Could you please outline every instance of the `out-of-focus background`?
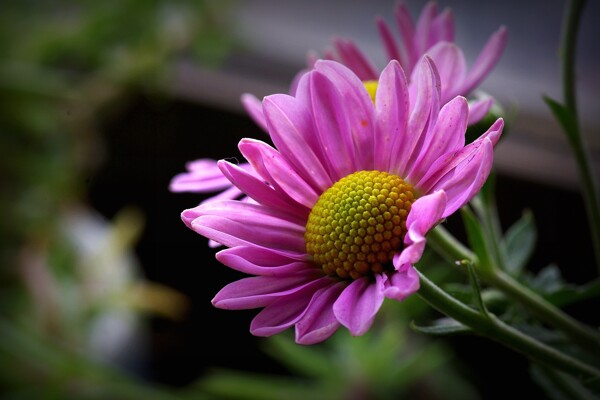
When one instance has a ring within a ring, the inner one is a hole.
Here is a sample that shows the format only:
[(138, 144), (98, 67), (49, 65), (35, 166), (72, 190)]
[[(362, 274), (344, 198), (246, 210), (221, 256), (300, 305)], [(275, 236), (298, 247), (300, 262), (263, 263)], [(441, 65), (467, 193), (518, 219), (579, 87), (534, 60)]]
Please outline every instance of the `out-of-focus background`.
[[(381, 68), (386, 62), (373, 19), (379, 14), (393, 25), (393, 0), (371, 2), (250, 0), (246, 1), (112, 1), (98, 2), (25, 1), (0, 3), (0, 261), (0, 393), (7, 398), (358, 398), (396, 398), (404, 395), (426, 399), (459, 398), (505, 398), (517, 385), (525, 392), (541, 396), (540, 375), (515, 353), (476, 337), (429, 338), (409, 330), (409, 322), (433, 319), (437, 315), (414, 296), (402, 304), (386, 304), (372, 332), (361, 338), (351, 338), (342, 330), (322, 346), (302, 347), (285, 334), (269, 339), (252, 337), (247, 330), (255, 311), (226, 311), (213, 308), (209, 300), (226, 284), (242, 276), (217, 263), (204, 238), (187, 229), (179, 219), (180, 212), (199, 203), (206, 196), (168, 192), (169, 180), (194, 159), (239, 157), (236, 145), (241, 137), (269, 138), (245, 114), (238, 98), (246, 92), (261, 96), (287, 91), (293, 76), (306, 65), (306, 51), (328, 49), (334, 37), (352, 38)], [(565, 139), (542, 100), (542, 95), (562, 98), (558, 50), (565, 1), (439, 1), (453, 9), (457, 29), (456, 39), (471, 66), (488, 37), (502, 24), (508, 27), (509, 39), (503, 58), (481, 88), (498, 100), (506, 112), (507, 134), (497, 148), (495, 163), (497, 201), (504, 230), (509, 228), (527, 210), (532, 211), (537, 229), (537, 243), (530, 260), (530, 285), (550, 295), (557, 280), (580, 285), (594, 279), (593, 257), (575, 163)], [(595, 96), (600, 90), (600, 3), (589, 1), (584, 11), (577, 56), (580, 118), (595, 171), (600, 172), (600, 111)], [(420, 264), (440, 282), (466, 282), (431, 254)], [(597, 313), (590, 313), (590, 301), (567, 306), (567, 311), (588, 323), (600, 324)], [(450, 218), (447, 225), (460, 237), (464, 237), (459, 219)], [(406, 1), (416, 19), (425, 2)], [(508, 310), (521, 319), (521, 310)], [(461, 285), (450, 286), (460, 295)]]

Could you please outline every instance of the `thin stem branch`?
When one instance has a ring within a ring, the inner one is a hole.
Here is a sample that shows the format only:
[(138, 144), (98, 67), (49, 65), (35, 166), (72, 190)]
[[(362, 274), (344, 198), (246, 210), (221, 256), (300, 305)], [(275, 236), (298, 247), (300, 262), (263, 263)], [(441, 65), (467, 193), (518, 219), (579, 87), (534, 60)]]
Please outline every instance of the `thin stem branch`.
[(570, 129), (562, 127), (566, 130), (572, 130), (566, 134), (575, 156), (582, 183), (584, 201), (587, 210), (598, 271), (600, 274), (600, 204), (597, 183), (591, 165), (588, 152), (583, 141), (578, 120), (575, 71), (577, 34), (582, 13), (586, 0), (571, 0), (568, 6), (564, 21), (561, 42), (561, 55), (562, 77), (564, 104), (573, 117), (573, 124)]
[(493, 315), (487, 318), (449, 295), (419, 272), (421, 286), (418, 294), (423, 300), (442, 313), (471, 328), (478, 334), (498, 342), (526, 356), (539, 364), (567, 372), (571, 374), (584, 382), (600, 382), (600, 370), (556, 350), (528, 336), (506, 324)]
[[(574, 342), (600, 356), (600, 335), (590, 328), (571, 317), (508, 275), (496, 268), (477, 268), (482, 280), (500, 290), (526, 307), (542, 321), (562, 331), (570, 337)], [(428, 234), (428, 241), (434, 249), (448, 261), (453, 262), (460, 260), (468, 260), (476, 266), (480, 262), (474, 254), (442, 227), (438, 226)]]

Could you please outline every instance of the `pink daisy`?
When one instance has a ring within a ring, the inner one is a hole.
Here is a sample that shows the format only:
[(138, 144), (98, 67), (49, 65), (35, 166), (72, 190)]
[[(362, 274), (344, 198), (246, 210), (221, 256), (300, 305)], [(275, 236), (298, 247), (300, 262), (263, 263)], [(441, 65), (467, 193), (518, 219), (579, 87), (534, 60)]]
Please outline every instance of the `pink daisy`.
[(343, 325), (354, 335), (360, 335), (368, 331), (385, 297), (400, 301), (419, 289), (419, 278), (413, 266), (423, 254), (426, 233), (443, 219), (464, 205), (480, 190), (491, 169), (494, 145), (502, 134), (503, 122), (500, 118), (477, 141), (464, 146), (469, 111), (465, 97), (457, 97), (442, 106), (439, 74), (433, 61), (426, 56), (417, 64), (414, 84), (410, 86), (399, 62), (391, 61), (378, 78), (374, 101), (360, 78), (344, 65), (323, 59), (299, 80), (295, 95), (277, 94), (266, 97), (261, 104), (266, 126), (276, 148), (258, 140), (242, 139), (239, 149), (250, 165), (249, 169), (221, 160), (218, 165), (225, 176), (252, 201), (222, 200), (208, 202), (183, 212), (182, 218), (186, 225), (198, 233), (227, 247), (215, 256), (228, 267), (253, 276), (228, 284), (212, 300), (216, 307), (227, 309), (262, 309), (251, 322), (250, 333), (260, 336), (270, 336), (294, 326), (297, 343), (310, 344), (324, 341)]

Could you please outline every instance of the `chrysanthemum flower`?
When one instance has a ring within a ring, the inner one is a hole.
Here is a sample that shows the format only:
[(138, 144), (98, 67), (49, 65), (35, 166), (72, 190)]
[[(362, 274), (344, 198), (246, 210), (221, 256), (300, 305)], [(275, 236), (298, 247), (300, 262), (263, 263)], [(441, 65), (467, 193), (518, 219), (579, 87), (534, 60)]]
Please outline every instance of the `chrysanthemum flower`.
[(183, 212), (182, 219), (193, 230), (228, 247), (215, 255), (219, 261), (231, 268), (252, 275), (227, 285), (212, 300), (216, 307), (227, 309), (263, 308), (251, 322), (250, 330), (254, 335), (269, 336), (294, 326), (297, 342), (305, 345), (323, 341), (343, 325), (355, 336), (368, 331), (385, 297), (400, 301), (419, 289), (419, 278), (413, 266), (423, 254), (426, 233), (443, 219), (464, 205), (480, 190), (491, 169), (494, 145), (501, 134), (503, 122), (500, 118), (476, 141), (466, 146), (464, 137), (468, 119), (468, 107), (465, 97), (457, 97), (442, 106), (439, 75), (432, 60), (425, 56), (416, 68), (416, 84), (410, 87), (399, 63), (392, 60), (379, 77), (373, 101), (362, 80), (346, 67), (334, 61), (317, 61), (314, 69), (300, 78), (295, 96), (280, 94), (267, 96), (262, 104), (267, 129), (276, 148), (257, 140), (243, 139), (238, 147), (250, 165), (250, 171), (226, 161), (217, 164), (225, 176), (252, 201), (221, 200), (209, 202)]

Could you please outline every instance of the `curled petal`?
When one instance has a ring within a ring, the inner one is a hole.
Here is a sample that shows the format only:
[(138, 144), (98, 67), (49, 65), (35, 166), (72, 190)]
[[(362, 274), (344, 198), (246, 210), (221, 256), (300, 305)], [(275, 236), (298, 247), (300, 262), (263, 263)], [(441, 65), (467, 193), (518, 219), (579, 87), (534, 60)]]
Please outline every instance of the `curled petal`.
[(295, 335), (297, 343), (306, 345), (317, 343), (323, 341), (332, 335), (338, 328), (340, 324), (333, 311), (333, 305), (336, 300), (347, 284), (343, 282), (337, 283), (320, 289), (315, 293), (308, 306), (305, 314), (300, 321), (296, 324)]
[(425, 237), (426, 233), (436, 225), (442, 218), (443, 213), (446, 207), (447, 197), (445, 191), (441, 190), (419, 198), (412, 204), (406, 223), (407, 231), (404, 240), (404, 249), (394, 257), (393, 262), (395, 269), (399, 271), (403, 271), (420, 260), (424, 250), (426, 241)]
[(381, 274), (376, 274), (374, 283), (368, 278), (361, 278), (353, 281), (342, 293), (334, 304), (333, 309), (335, 316), (341, 324), (348, 328), (352, 335), (357, 336), (364, 334), (369, 329), (373, 322), (376, 314), (383, 302), (384, 298), (383, 292), (386, 276)]
[(332, 284), (331, 278), (327, 277), (323, 277), (312, 282), (304, 286), (298, 290), (280, 297), (276, 300), (269, 304), (260, 312), (253, 319), (250, 326), (250, 331), (253, 335), (260, 336), (270, 336), (279, 333), (293, 325), (305, 315), (309, 302), (315, 292), (324, 287)]
[(500, 136), (503, 126), (503, 119), (498, 119), (481, 137), (461, 150), (454, 153), (446, 154), (435, 161), (430, 170), (416, 186), (420, 190), (427, 192), (441, 189), (447, 192), (448, 202), (444, 217), (448, 216), (468, 202), (480, 190), (488, 176), (490, 171), (493, 157), (493, 146)]
[(419, 277), (416, 271), (411, 265), (408, 265), (400, 271), (397, 271), (391, 274), (386, 282), (384, 292), (384, 297), (400, 301), (401, 301), (418, 290), (420, 286)]

